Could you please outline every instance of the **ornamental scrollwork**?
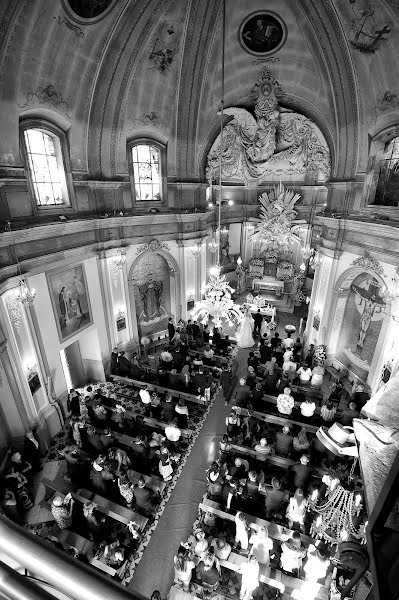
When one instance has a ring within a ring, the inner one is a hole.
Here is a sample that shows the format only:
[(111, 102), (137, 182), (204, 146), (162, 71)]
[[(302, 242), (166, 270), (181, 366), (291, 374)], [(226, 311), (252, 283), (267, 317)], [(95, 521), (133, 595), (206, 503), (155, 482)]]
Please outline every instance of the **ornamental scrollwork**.
[(352, 266), (354, 266), (373, 271), (381, 276), (384, 276), (384, 272), (383, 268), (378, 260), (373, 257), (367, 252), (365, 251), (364, 256), (356, 258), (352, 263)]
[(49, 84), (45, 88), (37, 87), (35, 91), (26, 93), (25, 103), (23, 105), (19, 104), (19, 108), (24, 109), (30, 108), (32, 105), (37, 103), (46, 105), (57, 109), (70, 119), (69, 108), (67, 102), (63, 98), (62, 94), (56, 91), (53, 85)]
[(153, 240), (150, 242), (142, 245), (138, 247), (136, 253), (137, 255), (146, 252), (151, 251), (149, 252), (154, 252), (158, 250), (165, 250), (170, 251), (169, 245), (164, 242), (160, 242), (157, 240)]
[(12, 325), (17, 333), (20, 333), (21, 317), (21, 307), (16, 294), (10, 294), (6, 296), (5, 301), (10, 320)]

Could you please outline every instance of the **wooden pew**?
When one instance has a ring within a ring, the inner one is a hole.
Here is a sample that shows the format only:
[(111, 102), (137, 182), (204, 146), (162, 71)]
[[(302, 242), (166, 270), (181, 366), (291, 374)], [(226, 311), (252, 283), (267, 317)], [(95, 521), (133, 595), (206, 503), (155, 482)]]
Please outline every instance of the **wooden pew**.
[[(228, 364), (229, 360), (229, 358), (224, 356), (219, 355), (215, 353), (212, 358), (213, 359), (209, 359), (212, 361), (211, 365), (203, 365), (206, 366), (216, 366)], [(191, 356), (200, 358), (203, 361), (204, 357), (203, 351), (193, 350), (189, 350), (189, 355)]]
[[(296, 426), (301, 428), (303, 427), (307, 432), (316, 434), (318, 427), (309, 423), (303, 423), (290, 418), (291, 417), (284, 418), (279, 416), (273, 415), (267, 413), (256, 411), (252, 411), (251, 414), (258, 419), (267, 423), (272, 423), (277, 425), (286, 426)], [(238, 408), (237, 413), (246, 416), (250, 413), (246, 408), (236, 407)]]
[(149, 519), (144, 517), (135, 511), (124, 507), (114, 502), (83, 488), (75, 492), (71, 492), (70, 487), (66, 481), (60, 478), (56, 478), (52, 481), (44, 477), (41, 481), (46, 488), (60, 494), (65, 495), (70, 492), (75, 500), (83, 503), (90, 501), (96, 504), (99, 511), (120, 522), (126, 525), (131, 521), (135, 521), (141, 531), (144, 529)]
[[(277, 396), (273, 396), (268, 394), (263, 394), (263, 400), (265, 403), (265, 410), (267, 410), (268, 405), (276, 408), (273, 408), (276, 414), (275, 416), (279, 416), (277, 409)], [(312, 424), (315, 426), (326, 425), (326, 422), (321, 418), (320, 413), (321, 408), (317, 406), (314, 415), (312, 418)], [(310, 423), (310, 420), (299, 413), (295, 410), (294, 417), (297, 423), (301, 426)], [(339, 420), (342, 411), (337, 409), (336, 414), (336, 420)], [(296, 401), (296, 407), (298, 404)], [(287, 418), (291, 418), (288, 415)]]
[[(291, 593), (295, 589), (300, 589), (302, 593), (308, 590), (314, 592), (308, 597), (323, 600), (328, 600), (328, 590), (320, 584), (308, 583), (290, 575), (286, 575), (280, 571), (275, 569), (261, 565), (260, 576), (260, 581), (268, 585), (280, 589), (286, 593)], [(293, 531), (278, 524), (244, 513), (250, 528), (255, 529), (261, 525), (267, 527), (270, 537), (280, 542), (284, 542), (291, 537)], [(211, 513), (220, 518), (226, 520), (234, 521), (234, 516), (220, 509), (220, 505), (216, 502), (206, 499), (198, 506), (202, 511)], [(227, 561), (220, 560), (221, 566), (238, 572), (241, 565), (246, 562), (247, 558), (241, 555), (235, 553), (231, 553)], [(301, 541), (307, 549), (314, 541), (311, 537), (301, 534)]]
[[(160, 429), (164, 430), (169, 424), (150, 417), (144, 417), (139, 413), (135, 411), (130, 410), (126, 410), (124, 415), (128, 418), (133, 418), (134, 420), (137, 416), (142, 417), (144, 423), (149, 426), (155, 429)], [(182, 435), (183, 438), (190, 439), (193, 434), (193, 430), (189, 429), (181, 429)], [(107, 409), (114, 413), (116, 412), (116, 408), (108, 406), (107, 405)]]
[[(241, 454), (247, 455), (257, 460), (275, 465), (283, 469), (287, 470), (291, 466), (298, 463), (298, 461), (289, 458), (283, 457), (276, 455), (263, 455), (248, 447), (232, 444), (232, 449)], [(321, 477), (329, 473), (327, 471), (317, 467), (314, 467), (314, 471)]]
[(186, 401), (205, 406), (208, 404), (206, 401), (192, 394), (182, 391), (164, 387), (152, 382), (147, 382), (135, 380), (124, 377), (113, 375), (111, 377), (113, 381), (117, 382), (119, 381), (131, 387), (140, 389), (145, 388), (150, 385), (157, 391), (163, 393), (170, 394), (172, 398), (183, 399)]

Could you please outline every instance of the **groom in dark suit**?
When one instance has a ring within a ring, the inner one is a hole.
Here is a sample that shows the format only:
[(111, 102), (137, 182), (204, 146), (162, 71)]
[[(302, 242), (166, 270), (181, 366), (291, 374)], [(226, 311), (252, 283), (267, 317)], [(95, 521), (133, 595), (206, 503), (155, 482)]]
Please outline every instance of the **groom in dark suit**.
[(255, 314), (253, 318), (254, 322), (254, 335), (261, 332), (261, 327), (263, 319), (263, 317), (260, 312), (260, 310), (259, 308), (256, 314)]

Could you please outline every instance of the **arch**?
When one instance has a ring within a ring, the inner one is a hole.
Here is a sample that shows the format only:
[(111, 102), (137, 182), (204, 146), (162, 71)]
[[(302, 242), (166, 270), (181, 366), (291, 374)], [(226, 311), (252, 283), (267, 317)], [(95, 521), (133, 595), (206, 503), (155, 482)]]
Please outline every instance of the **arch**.
[(386, 288), (387, 284), (382, 276), (384, 273), (379, 273), (374, 269), (361, 266), (351, 266), (341, 274), (335, 283), (333, 288), (333, 292), (338, 293), (349, 291), (350, 285), (355, 278), (359, 275), (363, 273), (369, 273)]
[(136, 310), (135, 288), (134, 271), (136, 267), (142, 258), (147, 255), (156, 254), (165, 260), (169, 271), (170, 314), (168, 316), (174, 315), (176, 321), (181, 317), (182, 309), (181, 283), (180, 281), (181, 277), (180, 268), (175, 258), (171, 255), (169, 251), (162, 247), (160, 242), (153, 240), (147, 244), (144, 250), (138, 254), (131, 264), (128, 271), (128, 285), (129, 303), (134, 333), (140, 338), (138, 316)]

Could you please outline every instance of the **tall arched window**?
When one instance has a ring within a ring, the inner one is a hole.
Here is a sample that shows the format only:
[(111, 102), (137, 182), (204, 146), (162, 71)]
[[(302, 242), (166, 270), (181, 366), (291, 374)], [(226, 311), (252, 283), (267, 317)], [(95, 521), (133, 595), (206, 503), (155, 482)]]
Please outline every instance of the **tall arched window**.
[(134, 202), (137, 205), (156, 206), (165, 202), (166, 188), (166, 149), (164, 145), (157, 141), (145, 138), (141, 138), (128, 142), (128, 160), (130, 169)]
[(375, 195), (374, 204), (376, 205), (389, 206), (399, 206), (399, 136), (392, 138), (386, 145), (383, 156), (380, 162), (379, 176)]
[(71, 208), (72, 185), (68, 181), (67, 167), (69, 163), (67, 156), (66, 135), (61, 129), (54, 125), (38, 119), (33, 119), (20, 122), (21, 146), (26, 168), (30, 190), (35, 210), (58, 210), (63, 207)]

